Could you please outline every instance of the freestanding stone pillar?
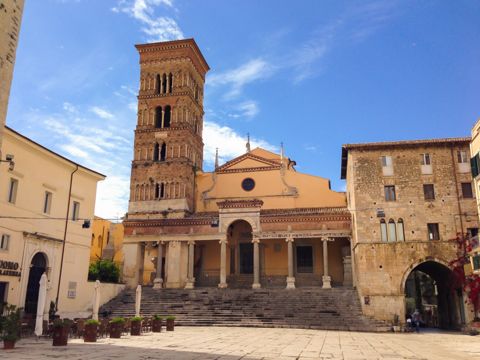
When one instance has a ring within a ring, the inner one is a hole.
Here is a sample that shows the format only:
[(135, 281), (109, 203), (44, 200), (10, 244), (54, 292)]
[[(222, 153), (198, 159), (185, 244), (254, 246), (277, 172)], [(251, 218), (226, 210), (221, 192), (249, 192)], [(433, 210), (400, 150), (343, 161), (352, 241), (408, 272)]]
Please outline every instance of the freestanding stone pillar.
[(163, 254), (163, 242), (159, 242), (158, 245), (157, 265), (156, 270), (156, 278), (155, 276), (154, 282), (153, 289), (161, 289), (163, 286), (162, 270)]
[(254, 270), (254, 280), (252, 286), (253, 289), (256, 289), (261, 288), (260, 279), (260, 271), (259, 250), (259, 244), (260, 240), (258, 238), (254, 238), (252, 241), (253, 245), (253, 254)]
[(322, 288), (329, 289), (331, 288), (331, 278), (328, 274), (328, 243), (329, 239), (327, 238), (322, 238), (323, 244), (323, 253), (324, 273), (322, 279), (323, 285), (322, 283)]
[(294, 240), (293, 237), (289, 237), (286, 239), (288, 250), (288, 275), (286, 281), (287, 282), (286, 289), (295, 289), (295, 281), (293, 265), (293, 244)]
[(193, 289), (195, 280), (194, 275), (194, 241), (189, 241), (188, 244), (188, 269), (187, 282), (185, 288), (186, 289)]
[(226, 275), (226, 250), (227, 240), (228, 239), (224, 238), (220, 240), (220, 282), (218, 285), (219, 288), (227, 288)]

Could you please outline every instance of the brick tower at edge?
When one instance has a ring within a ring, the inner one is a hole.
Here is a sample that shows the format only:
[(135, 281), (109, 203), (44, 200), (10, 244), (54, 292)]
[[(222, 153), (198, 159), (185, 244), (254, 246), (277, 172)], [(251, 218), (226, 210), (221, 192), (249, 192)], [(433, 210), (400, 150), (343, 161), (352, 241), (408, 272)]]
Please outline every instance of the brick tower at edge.
[(140, 82), (138, 100), (138, 113), (134, 144), (134, 154), (131, 173), (129, 213), (129, 218), (143, 218), (182, 217), (194, 211), (195, 171), (202, 170), (203, 156), (203, 101), (205, 76), (209, 68), (194, 39), (135, 45), (140, 55)]

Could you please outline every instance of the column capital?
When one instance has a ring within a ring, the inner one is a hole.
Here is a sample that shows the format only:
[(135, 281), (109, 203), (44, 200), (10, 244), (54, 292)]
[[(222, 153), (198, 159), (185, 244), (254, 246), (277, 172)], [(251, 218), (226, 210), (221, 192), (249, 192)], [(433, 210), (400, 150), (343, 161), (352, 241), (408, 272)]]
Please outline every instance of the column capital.
[(288, 235), (286, 239), (285, 240), (287, 243), (292, 242), (292, 244), (295, 240), (296, 239), (292, 236), (294, 235)]
[(335, 239), (336, 238), (324, 237), (319, 238), (321, 239), (321, 241), (325, 242), (334, 241)]
[(260, 242), (260, 238), (256, 237), (253, 237), (252, 241), (250, 241), (254, 244), (259, 244)]
[(195, 245), (195, 241), (193, 240), (188, 240), (188, 245)]
[(219, 244), (227, 244), (227, 242), (228, 242), (226, 238), (223, 238), (219, 240)]
[(160, 240), (158, 242), (157, 240), (157, 245), (160, 246), (164, 245), (166, 243), (164, 241)]

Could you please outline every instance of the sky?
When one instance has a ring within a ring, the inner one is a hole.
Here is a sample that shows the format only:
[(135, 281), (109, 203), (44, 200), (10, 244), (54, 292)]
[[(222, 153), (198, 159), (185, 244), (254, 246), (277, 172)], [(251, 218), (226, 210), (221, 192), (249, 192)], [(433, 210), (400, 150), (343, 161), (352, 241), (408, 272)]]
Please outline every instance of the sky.
[(211, 68), (206, 80), (204, 106), (204, 170), (212, 171), (215, 149), (219, 148), (220, 162), (225, 162), (244, 153), (247, 133), (252, 137), (252, 147), (260, 146), (278, 152), (282, 141), (287, 156), (296, 161), (298, 171), (331, 179), (333, 190), (343, 191), (346, 185), (340, 178), (341, 145), (345, 143), (468, 136), (474, 123), (480, 116), (480, 2), (471, 0), (442, 1), (380, 0), (347, 1), (333, 0), (201, 0), (26, 0), (17, 54), (7, 119), (7, 125), (45, 146), (81, 164), (107, 175), (107, 179), (99, 184), (95, 213), (105, 218), (119, 218), (127, 211), (139, 78), (139, 56), (133, 44), (188, 38), (194, 38)]

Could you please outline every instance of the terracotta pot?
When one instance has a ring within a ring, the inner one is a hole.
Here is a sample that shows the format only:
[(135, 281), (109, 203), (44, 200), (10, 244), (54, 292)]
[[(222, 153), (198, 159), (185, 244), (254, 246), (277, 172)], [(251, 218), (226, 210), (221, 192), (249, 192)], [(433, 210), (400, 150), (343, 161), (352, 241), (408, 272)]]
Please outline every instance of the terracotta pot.
[(174, 327), (175, 321), (174, 319), (167, 319), (166, 322), (166, 330), (169, 331), (174, 331)]
[(110, 323), (109, 326), (109, 332), (110, 338), (121, 338), (121, 336), (124, 325), (123, 323)]
[(142, 322), (140, 321), (132, 321), (131, 324), (131, 335), (133, 336), (137, 336), (141, 335), (141, 328)]
[(162, 324), (162, 320), (160, 319), (153, 319), (152, 322), (152, 332), (161, 332)]
[(66, 346), (68, 342), (68, 337), (70, 328), (68, 327), (70, 326), (63, 326), (59, 327), (54, 327), (53, 332), (53, 346)]
[(86, 324), (84, 328), (84, 342), (96, 342), (97, 340), (97, 335), (98, 325), (94, 324)]
[(9, 340), (4, 340), (4, 348), (5, 350), (14, 349), (15, 341)]

